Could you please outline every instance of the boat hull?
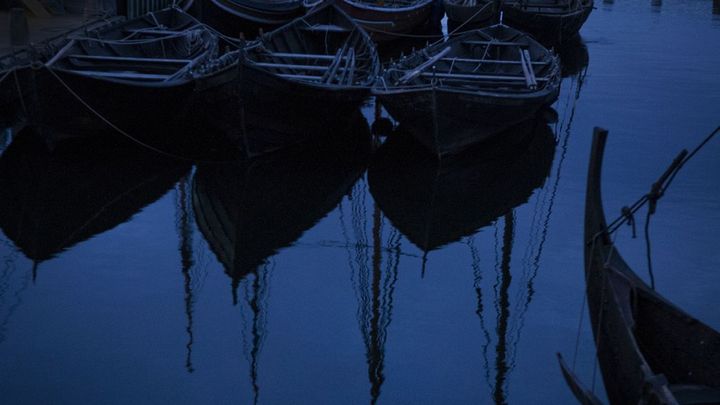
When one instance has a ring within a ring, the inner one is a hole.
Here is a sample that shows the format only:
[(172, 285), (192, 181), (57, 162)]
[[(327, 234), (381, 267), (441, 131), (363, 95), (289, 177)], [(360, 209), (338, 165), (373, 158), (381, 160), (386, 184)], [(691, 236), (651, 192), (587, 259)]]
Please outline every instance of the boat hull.
[(490, 25), (495, 22), (496, 12), (495, 2), (481, 2), (474, 6), (467, 6), (459, 4), (455, 1), (449, 0), (444, 0), (444, 8), (448, 18), (452, 22), (456, 24), (469, 24), (475, 27), (480, 27)]
[[(600, 187), (602, 163), (607, 131), (597, 129), (594, 138), (588, 174), (585, 219), (585, 273), (588, 307), (600, 365), (608, 398), (612, 404), (638, 404), (717, 403), (720, 393), (720, 334), (674, 305), (646, 284), (628, 265), (617, 250), (607, 230)], [(683, 393), (698, 398), (706, 397), (704, 402), (682, 401)]]
[(59, 142), (68, 137), (125, 137), (154, 148), (179, 151), (201, 146), (211, 148), (217, 141), (206, 134), (200, 136), (192, 130), (202, 128), (204, 115), (203, 106), (215, 99), (227, 97), (227, 87), (236, 82), (238, 70), (236, 64), (199, 79), (177, 82), (167, 85), (139, 85), (127, 82), (94, 78), (57, 69), (51, 71), (44, 69), (38, 88), (42, 89), (42, 97), (38, 97), (38, 109), (34, 122), (51, 128), (50, 142)]
[(350, 0), (340, 0), (337, 4), (370, 34), (372, 39), (377, 42), (389, 41), (401, 38), (403, 34), (408, 33), (428, 22), (432, 11), (432, 0), (422, 0), (411, 6), (405, 7), (383, 7)]
[(571, 12), (564, 14), (550, 14), (531, 12), (513, 4), (506, 4), (502, 7), (503, 17), (505, 22), (512, 26), (527, 32), (545, 43), (560, 43), (573, 38), (577, 37), (578, 33), (582, 26), (588, 18), (593, 8), (593, 1), (588, 1), (579, 8)]
[(474, 144), (486, 141), (505, 130), (521, 122), (534, 117), (543, 106), (551, 104), (558, 96), (559, 86), (532, 96), (512, 97), (489, 94), (445, 90), (433, 87), (415, 90), (375, 91), (382, 104), (394, 118), (407, 128), (418, 141), (438, 156), (455, 154)]
[(224, 34), (236, 38), (242, 33), (247, 38), (254, 38), (257, 34), (259, 29), (267, 30), (276, 28), (302, 15), (303, 9), (301, 0), (271, 5), (253, 1), (209, 0), (204, 3), (202, 15), (202, 20)]

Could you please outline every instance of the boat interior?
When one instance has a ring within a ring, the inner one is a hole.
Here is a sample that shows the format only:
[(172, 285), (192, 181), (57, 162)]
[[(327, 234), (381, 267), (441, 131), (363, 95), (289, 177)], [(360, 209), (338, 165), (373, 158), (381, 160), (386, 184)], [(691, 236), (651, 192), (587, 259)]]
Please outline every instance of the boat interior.
[(367, 35), (357, 27), (346, 14), (334, 7), (325, 7), (300, 19), (282, 29), (263, 36), (256, 46), (251, 47), (247, 50), (248, 56), (255, 66), (286, 79), (302, 81), (331, 86), (372, 86), (374, 68), (377, 69), (377, 54)]
[(492, 31), (478, 30), (414, 54), (390, 68), (385, 79), (385, 86), (427, 86), (433, 84), (443, 87), (492, 89), (496, 91), (509, 91), (516, 92), (541, 90), (558, 72), (551, 56), (530, 41), (527, 36), (517, 31), (504, 29), (503, 26), (496, 26)]

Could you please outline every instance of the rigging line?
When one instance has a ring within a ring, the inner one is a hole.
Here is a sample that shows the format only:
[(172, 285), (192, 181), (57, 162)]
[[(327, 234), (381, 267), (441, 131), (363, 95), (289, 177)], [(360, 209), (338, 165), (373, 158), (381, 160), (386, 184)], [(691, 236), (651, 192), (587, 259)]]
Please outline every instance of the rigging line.
[(615, 233), (621, 225), (625, 223), (643, 206), (649, 202), (651, 215), (655, 213), (655, 203), (662, 197), (672, 183), (682, 167), (693, 157), (716, 135), (720, 132), (720, 126), (718, 126), (697, 146), (689, 153), (685, 150), (681, 151), (658, 181), (653, 184), (650, 192), (642, 196), (634, 203), (622, 214), (610, 223), (605, 229), (598, 232), (599, 233), (606, 232), (611, 233)]
[(652, 265), (651, 248), (651, 244), (649, 234), (649, 230), (650, 222), (652, 215), (651, 209), (647, 211), (644, 232), (646, 248), (646, 256), (648, 268), (648, 272), (650, 280), (650, 283), (652, 290), (655, 290), (655, 281), (653, 269)]
[(29, 114), (28, 111), (27, 106), (25, 102), (23, 94), (19, 80), (17, 73), (17, 69), (13, 69), (12, 71), (14, 78), (16, 87), (22, 108), (24, 113), (27, 115)]
[(9, 75), (13, 73), (17, 68), (18, 67), (13, 67), (6, 71), (6, 73), (1, 77), (0, 78), (0, 83), (1, 83), (6, 79), (10, 76)]
[(663, 194), (673, 181), (680, 169), (692, 158), (716, 135), (720, 132), (720, 125), (715, 130), (710, 133), (705, 139), (688, 154), (684, 158), (677, 168), (670, 176), (666, 182), (662, 190)]

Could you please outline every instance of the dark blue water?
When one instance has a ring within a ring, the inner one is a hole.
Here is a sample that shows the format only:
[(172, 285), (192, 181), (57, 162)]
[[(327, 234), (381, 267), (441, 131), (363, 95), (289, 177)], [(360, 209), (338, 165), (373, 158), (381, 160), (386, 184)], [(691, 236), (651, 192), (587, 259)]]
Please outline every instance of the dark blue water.
[[(402, 145), (387, 143), (370, 159), (364, 144), (338, 153), (316, 153), (315, 165), (292, 152), (252, 165), (179, 165), (133, 150), (97, 156), (101, 146), (74, 144), (44, 155), (23, 150), (42, 150), (30, 138), (7, 147), (12, 131), (2, 134), (3, 231), (0, 242), (0, 399), (8, 403), (574, 403), (557, 367), (556, 352), (562, 352), (584, 382), (602, 392), (600, 377), (594, 375), (594, 347), (583, 302), (582, 224), (586, 168), (593, 125), (610, 129), (602, 186), (608, 217), (644, 193), (680, 149), (693, 147), (720, 123), (720, 16), (713, 16), (711, 1), (619, 2), (600, 2), (581, 32), (590, 62), (565, 79), (557, 105), (558, 123), (517, 130), (518, 134), (533, 133), (532, 141), (518, 140), (517, 153), (479, 151), (479, 160), (440, 169), (411, 158)], [(654, 273), (657, 290), (702, 321), (720, 329), (720, 250), (720, 139), (714, 140), (684, 168), (662, 201), (651, 225)], [(629, 228), (618, 236), (619, 250), (641, 276), (647, 277), (643, 238), (632, 239)], [(374, 107), (370, 104), (363, 112), (372, 124)]]

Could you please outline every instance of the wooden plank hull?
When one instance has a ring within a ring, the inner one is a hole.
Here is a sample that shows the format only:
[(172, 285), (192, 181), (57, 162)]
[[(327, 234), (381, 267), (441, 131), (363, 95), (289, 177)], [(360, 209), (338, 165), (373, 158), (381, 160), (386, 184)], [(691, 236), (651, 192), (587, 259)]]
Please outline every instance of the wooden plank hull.
[(474, 144), (486, 141), (509, 127), (533, 117), (541, 108), (554, 102), (558, 98), (560, 83), (560, 69), (557, 57), (530, 37), (512, 28), (498, 24), (484, 29), (468, 31), (447, 41), (429, 46), (389, 65), (372, 90), (394, 118), (410, 131), (421, 143), (438, 156), (457, 153)]
[(420, 27), (428, 21), (432, 10), (432, 0), (420, 0), (409, 6), (401, 7), (383, 6), (356, 0), (341, 0), (337, 3), (344, 10), (365, 29), (369, 32), (374, 41), (388, 41), (397, 39), (402, 36), (396, 34), (406, 34)]
[(441, 156), (458, 153), (472, 145), (486, 141), (519, 123), (533, 118), (542, 107), (551, 103), (556, 99), (559, 92), (559, 87), (550, 92), (539, 94), (532, 98), (522, 97), (500, 97), (496, 95), (453, 91), (436, 88), (390, 92), (378, 91), (377, 94), (383, 106), (423, 145), (437, 155)]
[(38, 97), (38, 110), (34, 122), (51, 128), (52, 142), (59, 142), (69, 137), (98, 137), (125, 138), (126, 134), (147, 145), (164, 150), (182, 151), (199, 147), (214, 147), (216, 139), (209, 139), (210, 134), (204, 133), (202, 137), (191, 130), (201, 128), (204, 116), (203, 107), (208, 101), (221, 96), (225, 86), (231, 86), (236, 81), (238, 69), (235, 65), (195, 81), (176, 82), (166, 86), (140, 86), (130, 83), (91, 77), (60, 71), (44, 72), (37, 87), (42, 89), (42, 97)]
[(37, 93), (35, 89), (37, 75), (43, 75), (41, 71), (30, 66), (39, 65), (47, 61), (60, 49), (69, 42), (69, 38), (76, 35), (94, 35), (124, 21), (124, 17), (112, 17), (105, 19), (91, 21), (73, 30), (60, 35), (20, 49), (9, 54), (0, 56), (0, 126), (9, 125), (18, 120), (27, 119), (34, 114)]
[(575, 9), (569, 10), (564, 13), (546, 13), (540, 12), (530, 9), (524, 9), (520, 4), (514, 3), (503, 3), (502, 10), (505, 22), (512, 26), (527, 32), (542, 41), (547, 43), (554, 44), (561, 43), (577, 36), (581, 27), (588, 18), (593, 8), (593, 0), (586, 0), (578, 5)]
[(241, 0), (210, 0), (203, 3), (202, 20), (226, 35), (237, 38), (241, 32), (247, 38), (254, 38), (257, 34), (259, 29), (270, 30), (281, 26), (296, 18), (301, 16), (303, 12), (302, 1), (290, 1), (273, 4)]
[(494, 23), (497, 15), (496, 4), (494, 1), (478, 1), (476, 5), (468, 6), (457, 0), (444, 0), (444, 8), (448, 18), (452, 22), (459, 24), (467, 23), (474, 27), (480, 27), (490, 25)]
[(224, 97), (225, 90), (237, 83), (239, 51), (229, 51), (238, 45), (221, 39), (195, 19), (178, 9), (166, 9), (114, 25), (87, 38), (71, 40), (45, 64), (37, 77), (38, 107), (34, 122), (52, 128), (52, 141), (57, 142), (69, 137), (86, 136), (96, 137), (105, 136), (129, 138), (140, 144), (172, 153), (187, 155), (183, 151), (211, 150), (215, 145), (211, 134), (193, 130), (202, 128), (205, 104), (217, 97)]
[(301, 106), (307, 110), (316, 109), (318, 113), (341, 110), (350, 111), (356, 109), (368, 95), (379, 71), (379, 62), (374, 45), (367, 34), (341, 9), (330, 2), (314, 8), (303, 18), (265, 35), (261, 40), (246, 49), (245, 57), (241, 59), (240, 88), (243, 100), (269, 109), (276, 108), (279, 102), (284, 111)]

